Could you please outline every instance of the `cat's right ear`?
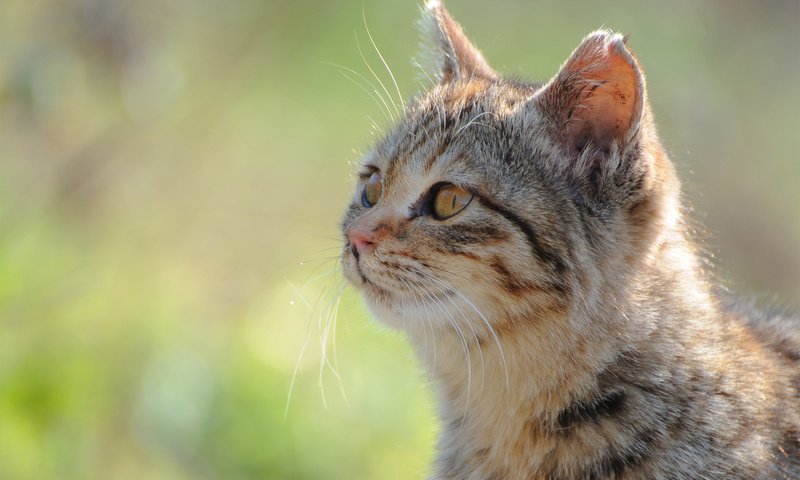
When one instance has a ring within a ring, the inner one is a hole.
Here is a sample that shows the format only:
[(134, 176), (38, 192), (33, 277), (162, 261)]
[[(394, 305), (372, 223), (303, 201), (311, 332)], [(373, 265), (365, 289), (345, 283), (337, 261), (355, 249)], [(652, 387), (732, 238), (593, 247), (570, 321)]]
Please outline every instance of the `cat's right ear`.
[(423, 47), (422, 56), (425, 64), (431, 64), (435, 70), (433, 74), (444, 84), (460, 80), (466, 80), (477, 77), (492, 80), (496, 79), (497, 75), (488, 64), (480, 52), (469, 40), (458, 23), (450, 16), (441, 0), (430, 0), (425, 6), (419, 23), (425, 43)]
[(638, 132), (644, 117), (646, 97), (644, 76), (637, 61), (627, 46), (624, 36), (605, 30), (601, 30), (588, 35), (572, 54), (555, 77), (536, 94), (536, 100), (541, 110), (568, 151), (576, 156), (587, 154), (586, 149), (591, 149), (591, 155), (596, 163), (603, 163), (613, 149), (621, 153), (632, 141)]

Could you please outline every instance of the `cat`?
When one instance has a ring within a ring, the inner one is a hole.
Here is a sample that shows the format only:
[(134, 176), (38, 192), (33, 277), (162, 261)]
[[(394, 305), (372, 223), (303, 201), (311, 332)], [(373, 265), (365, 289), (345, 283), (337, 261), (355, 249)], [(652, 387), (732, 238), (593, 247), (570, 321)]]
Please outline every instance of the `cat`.
[(603, 29), (587, 35), (553, 78), (543, 85), (502, 78), (493, 70), (439, 1), (425, 7), (421, 22), (431, 41), (428, 52), (436, 63), (438, 83), (407, 105), (404, 117), (364, 156), (354, 196), (341, 222), (344, 244), (341, 259), (345, 276), (362, 294), (376, 318), (405, 332), (433, 380), (438, 397), (441, 432), (431, 478), (438, 480), (631, 479), (800, 479), (800, 322), (791, 318), (736, 305), (716, 287), (689, 232), (679, 180), (657, 136), (641, 67), (623, 36)]

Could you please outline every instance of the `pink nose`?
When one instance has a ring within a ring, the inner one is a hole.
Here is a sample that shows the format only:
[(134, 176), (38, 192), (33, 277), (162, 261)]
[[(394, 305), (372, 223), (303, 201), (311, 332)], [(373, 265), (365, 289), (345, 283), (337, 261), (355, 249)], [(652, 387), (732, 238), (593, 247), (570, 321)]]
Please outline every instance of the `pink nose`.
[(376, 240), (374, 232), (370, 229), (363, 229), (355, 228), (348, 233), (348, 237), (354, 254), (357, 256), (374, 249), (376, 245)]

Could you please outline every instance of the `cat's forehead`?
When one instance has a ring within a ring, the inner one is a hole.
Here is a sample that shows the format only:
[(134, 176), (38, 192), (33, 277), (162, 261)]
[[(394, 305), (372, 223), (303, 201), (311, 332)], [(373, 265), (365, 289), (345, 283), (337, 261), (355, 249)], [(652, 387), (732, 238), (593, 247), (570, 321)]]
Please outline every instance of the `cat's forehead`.
[(419, 175), (431, 170), (442, 169), (458, 160), (465, 160), (462, 166), (470, 164), (467, 160), (481, 154), (477, 146), (495, 141), (504, 134), (505, 127), (520, 122), (520, 111), (535, 89), (529, 85), (522, 86), (505, 83), (489, 83), (479, 80), (453, 85), (436, 87), (422, 96), (413, 100), (405, 112), (405, 116), (365, 157), (364, 163), (372, 165), (383, 171), (396, 170), (415, 175)]
[(433, 114), (439, 117), (447, 114), (463, 119), (462, 114), (470, 110), (479, 109), (504, 114), (514, 110), (527, 100), (531, 98), (540, 85), (536, 84), (520, 83), (503, 79), (489, 80), (477, 78), (471, 80), (437, 85), (423, 95), (413, 100), (407, 112), (412, 119), (427, 119)]
[(396, 135), (369, 152), (364, 159), (364, 166), (369, 170), (376, 169), (382, 177), (384, 198), (393, 203), (413, 203), (425, 191), (437, 183), (446, 182), (466, 185), (480, 183), (481, 179), (480, 159), (475, 152), (465, 151), (460, 145), (435, 135), (416, 137), (410, 134), (406, 136)]

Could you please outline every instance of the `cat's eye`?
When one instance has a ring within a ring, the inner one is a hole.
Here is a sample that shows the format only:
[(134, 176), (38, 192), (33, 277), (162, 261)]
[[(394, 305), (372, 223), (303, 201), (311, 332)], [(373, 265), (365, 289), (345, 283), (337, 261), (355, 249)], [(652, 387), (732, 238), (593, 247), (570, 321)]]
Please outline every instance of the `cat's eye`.
[(434, 214), (436, 218), (442, 220), (451, 217), (464, 209), (469, 204), (473, 197), (473, 193), (455, 185), (449, 184), (443, 186), (436, 191), (433, 201), (432, 208)]
[(379, 172), (374, 172), (368, 179), (362, 194), (362, 203), (365, 207), (370, 208), (374, 206), (380, 199), (382, 195), (382, 181)]

